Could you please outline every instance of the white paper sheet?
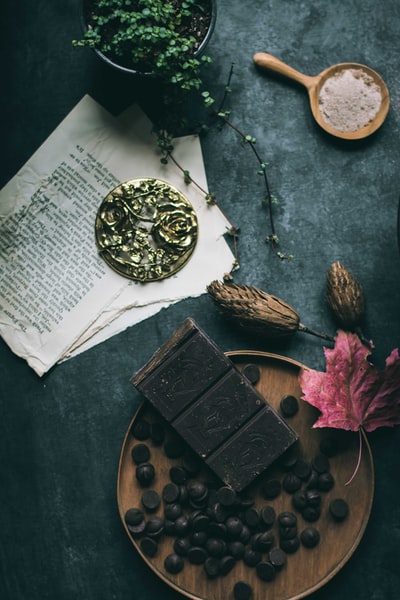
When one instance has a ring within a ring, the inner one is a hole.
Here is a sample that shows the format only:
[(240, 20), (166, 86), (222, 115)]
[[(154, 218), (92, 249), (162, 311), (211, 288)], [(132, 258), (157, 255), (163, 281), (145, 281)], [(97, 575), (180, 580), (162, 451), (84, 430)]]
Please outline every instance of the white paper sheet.
[[(0, 192), (0, 334), (16, 354), (26, 359), (29, 365), (40, 375), (60, 361), (94, 345), (180, 299), (204, 293), (207, 283), (231, 270), (233, 257), (223, 237), (229, 223), (216, 206), (208, 207), (202, 193), (193, 185), (184, 185), (181, 171), (172, 163), (163, 166), (156, 151), (150, 123), (138, 107), (133, 107), (117, 120), (89, 97), (85, 96), (17, 174)], [(99, 258), (94, 238), (94, 224), (96, 212), (104, 196), (120, 182), (134, 177), (154, 177), (162, 179), (179, 188), (189, 199), (196, 210), (199, 223), (199, 236), (195, 251), (186, 266), (172, 278), (146, 284), (133, 283), (115, 273)], [(174, 154), (202, 187), (207, 187), (199, 140), (195, 135), (176, 140)]]

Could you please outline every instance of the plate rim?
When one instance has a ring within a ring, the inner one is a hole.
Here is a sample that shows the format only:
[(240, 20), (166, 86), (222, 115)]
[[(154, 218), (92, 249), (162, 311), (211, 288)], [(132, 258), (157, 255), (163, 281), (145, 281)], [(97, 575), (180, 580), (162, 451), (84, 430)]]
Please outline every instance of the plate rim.
[[(310, 595), (323, 587), (334, 578), (350, 559), (361, 542), (370, 519), (375, 493), (375, 471), (372, 450), (365, 431), (361, 429), (363, 448), (367, 453), (371, 474), (371, 490), (365, 520), (347, 551), (337, 565), (332, 569), (320, 580), (311, 587), (285, 600), (300, 600)], [(121, 471), (125, 448), (134, 420), (147, 402), (145, 398), (137, 407), (130, 421), (122, 443), (118, 462), (117, 485), (117, 502), (118, 512), (124, 529), (136, 551), (153, 573), (171, 588), (190, 600), (212, 600), (192, 593), (170, 579), (152, 563), (151, 559), (144, 554), (139, 545), (131, 536), (125, 522), (121, 504), (120, 491)], [(249, 356), (269, 359), (288, 364), (299, 369), (313, 370), (298, 360), (271, 352), (252, 350), (233, 350), (223, 352), (226, 356), (235, 358)]]

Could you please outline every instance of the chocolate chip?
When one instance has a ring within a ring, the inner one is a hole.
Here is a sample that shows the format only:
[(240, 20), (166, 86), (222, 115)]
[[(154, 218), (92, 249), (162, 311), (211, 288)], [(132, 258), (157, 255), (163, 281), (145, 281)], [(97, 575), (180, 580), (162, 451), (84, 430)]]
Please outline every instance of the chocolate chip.
[(230, 516), (232, 517), (228, 517), (225, 523), (226, 529), (227, 537), (231, 539), (238, 539), (240, 536), (243, 527), (243, 523), (242, 522), (239, 518), (235, 516)]
[(151, 558), (152, 558), (156, 555), (158, 548), (158, 544), (156, 540), (152, 538), (148, 537), (145, 537), (141, 539), (140, 544), (141, 549), (145, 555)]
[(190, 519), (191, 525), (194, 531), (206, 531), (207, 528), (209, 524), (210, 520), (209, 516), (203, 513), (199, 512), (194, 515), (192, 514)]
[(164, 508), (164, 512), (165, 518), (174, 521), (179, 517), (182, 516), (182, 508), (180, 504), (175, 502), (171, 503), (165, 504)]
[(301, 489), (296, 491), (293, 495), (292, 500), (293, 507), (297, 510), (301, 511), (302, 510), (307, 506), (307, 502), (306, 491)]
[(182, 515), (177, 517), (177, 518), (174, 522), (174, 531), (177, 536), (184, 536), (189, 532), (190, 528), (190, 524), (188, 518), (184, 515)]
[(271, 530), (266, 532), (261, 532), (254, 535), (251, 541), (251, 545), (253, 549), (260, 552), (264, 552), (269, 551), (272, 547), (274, 543), (274, 536)]
[(211, 556), (207, 557), (204, 563), (204, 570), (207, 575), (207, 577), (211, 579), (217, 577), (219, 574), (219, 561), (215, 558)]
[(320, 453), (315, 456), (314, 457), (312, 461), (312, 465), (315, 471), (316, 471), (320, 474), (329, 471), (330, 466), (328, 457), (324, 454)]
[(183, 485), (181, 484), (187, 483), (186, 482), (188, 478), (188, 474), (184, 467), (175, 465), (170, 468), (169, 473), (170, 481), (178, 485)]
[(279, 526), (286, 527), (292, 527), (297, 525), (297, 517), (293, 512), (289, 511), (282, 511), (278, 516), (278, 520)]
[(140, 463), (136, 468), (136, 478), (141, 486), (145, 487), (150, 485), (153, 481), (155, 477), (155, 469), (152, 463)]
[(183, 485), (179, 485), (179, 488), (180, 496), (179, 496), (181, 504), (184, 505), (188, 502), (189, 496), (188, 491), (186, 485), (182, 484)]
[(280, 540), (286, 540), (291, 539), (297, 536), (297, 526), (292, 526), (290, 527), (280, 527), (279, 530), (279, 534)]
[(307, 527), (301, 532), (300, 537), (301, 542), (305, 547), (310, 548), (314, 547), (319, 544), (320, 539), (320, 535), (317, 529), (313, 527)]
[(208, 493), (208, 489), (204, 482), (195, 480), (189, 482), (187, 486), (189, 497), (192, 500), (199, 501), (203, 500), (207, 497)]
[(178, 485), (174, 483), (167, 483), (163, 488), (162, 493), (162, 497), (165, 503), (172, 503), (177, 502), (180, 496), (180, 489)]
[(347, 517), (349, 512), (349, 508), (348, 504), (344, 499), (340, 498), (336, 498), (331, 501), (329, 505), (329, 511), (332, 517), (337, 521), (342, 521)]
[(260, 511), (260, 515), (261, 521), (264, 526), (268, 528), (272, 527), (274, 523), (276, 518), (276, 514), (275, 509), (272, 507), (274, 506), (266, 505), (262, 507)]
[(279, 461), (280, 466), (284, 469), (287, 470), (292, 469), (296, 463), (298, 459), (298, 456), (296, 452), (297, 451), (292, 448), (291, 448), (283, 454)]
[(238, 506), (238, 508), (245, 510), (250, 507), (254, 506), (254, 499), (251, 495), (247, 495), (242, 493), (241, 494), (237, 496)]
[(292, 395), (285, 395), (280, 402), (280, 410), (284, 417), (289, 418), (293, 417), (298, 412), (299, 406), (298, 401), (296, 397)]
[(172, 574), (176, 574), (183, 570), (184, 565), (184, 561), (182, 557), (175, 553), (170, 553), (172, 554), (167, 555), (164, 562), (164, 566), (167, 572)]
[(150, 435), (150, 424), (145, 418), (140, 418), (135, 421), (131, 429), (133, 436), (137, 439), (142, 441), (148, 439)]
[(187, 557), (190, 563), (193, 564), (199, 565), (204, 563), (207, 557), (207, 552), (204, 547), (200, 546), (192, 546), (188, 551)]
[(178, 535), (176, 529), (176, 521), (172, 521), (168, 519), (165, 519), (165, 523), (164, 530), (165, 535), (172, 536)]
[(192, 545), (195, 546), (205, 546), (207, 542), (208, 538), (207, 533), (204, 531), (194, 531), (190, 536), (190, 540)]
[(144, 519), (144, 514), (142, 510), (138, 508), (131, 508), (126, 511), (126, 512), (124, 516), (126, 524), (128, 525), (135, 526), (140, 524)]
[(235, 600), (250, 600), (252, 596), (252, 588), (247, 582), (241, 581), (237, 581), (239, 582), (236, 582), (233, 589), (234, 597)]
[(312, 470), (311, 464), (310, 463), (303, 459), (298, 459), (296, 463), (293, 468), (293, 473), (298, 476), (298, 477), (304, 481), (306, 480), (310, 477)]
[(281, 548), (280, 547), (276, 547), (271, 550), (270, 551), (268, 556), (271, 563), (274, 567), (278, 569), (282, 568), (285, 564), (287, 559), (285, 551)]
[(146, 528), (146, 523), (143, 511), (138, 508), (131, 508), (126, 511), (125, 516), (125, 522), (127, 526), (129, 531), (132, 535), (132, 537), (136, 537), (142, 534)]
[(260, 561), (256, 566), (256, 573), (259, 578), (263, 581), (271, 581), (275, 578), (276, 574), (276, 570), (272, 563), (268, 561)]
[(291, 472), (288, 472), (284, 477), (282, 482), (282, 486), (285, 491), (289, 493), (293, 493), (299, 489), (300, 489), (301, 485), (302, 485), (302, 481), (295, 473)]
[(228, 507), (233, 506), (237, 500), (237, 496), (235, 491), (231, 488), (227, 486), (221, 486), (217, 491), (217, 499), (223, 507)]
[(151, 512), (155, 511), (159, 507), (161, 500), (160, 496), (157, 491), (153, 490), (147, 490), (143, 492), (141, 500), (144, 507), (147, 511)]
[(162, 517), (154, 516), (147, 520), (146, 527), (146, 531), (145, 529), (146, 536), (154, 538), (159, 538), (163, 534), (165, 526), (165, 521)]
[(210, 521), (208, 525), (206, 530), (208, 535), (211, 537), (217, 537), (223, 539), (225, 539), (227, 535), (226, 532), (226, 527), (224, 523), (214, 522), (216, 521)]
[(307, 506), (314, 507), (320, 507), (322, 500), (321, 496), (318, 491), (314, 490), (306, 490), (305, 494), (307, 505)]
[(262, 553), (251, 548), (247, 547), (245, 550), (243, 557), (243, 561), (247, 566), (251, 567), (255, 567), (258, 562), (260, 562), (262, 558)]
[(236, 563), (236, 561), (232, 556), (226, 555), (228, 556), (223, 556), (220, 560), (220, 566), (219, 564), (220, 574), (224, 576), (226, 575), (232, 570)]
[(261, 485), (261, 493), (265, 499), (273, 499), (279, 496), (281, 492), (282, 486), (281, 481), (275, 478), (264, 481)]
[(326, 473), (321, 473), (318, 477), (318, 479), (317, 486), (319, 490), (325, 492), (329, 491), (333, 488), (334, 484), (334, 478), (330, 472), (324, 472)]
[(226, 553), (227, 545), (225, 541), (219, 538), (209, 538), (206, 542), (205, 547), (210, 556), (217, 557), (221, 557)]
[(280, 547), (284, 552), (288, 554), (292, 554), (298, 550), (300, 544), (300, 540), (297, 536), (296, 537), (286, 540), (280, 540)]
[(260, 370), (258, 366), (254, 364), (249, 364), (245, 365), (242, 371), (243, 375), (245, 375), (250, 382), (254, 385), (259, 381), (260, 377)]
[(133, 447), (131, 453), (132, 459), (135, 464), (147, 463), (149, 461), (150, 457), (150, 450), (148, 446), (145, 444), (141, 443), (134, 446)]
[(191, 543), (188, 537), (179, 537), (174, 540), (173, 547), (175, 553), (181, 556), (186, 556), (191, 546)]
[(222, 506), (219, 502), (215, 502), (209, 506), (207, 511), (210, 516), (215, 522), (220, 523), (224, 523), (226, 519), (229, 515), (229, 512), (226, 507)]
[(241, 542), (237, 540), (234, 541), (230, 542), (229, 541), (227, 548), (227, 549), (231, 556), (232, 556), (237, 560), (242, 558), (244, 554), (245, 550), (245, 545)]
[(306, 488), (309, 489), (317, 489), (318, 487), (318, 482), (320, 475), (318, 472), (313, 469), (312, 468), (311, 473), (309, 478), (307, 481)]
[(246, 510), (244, 514), (244, 521), (249, 527), (253, 529), (258, 527), (260, 523), (261, 518), (260, 517), (259, 510), (253, 507)]
[(250, 541), (251, 537), (251, 532), (250, 528), (246, 525), (244, 524), (240, 535), (239, 540), (240, 541), (245, 544), (246, 544)]
[(318, 520), (321, 514), (321, 510), (319, 506), (306, 506), (302, 511), (301, 513), (304, 520), (308, 522), (314, 522)]

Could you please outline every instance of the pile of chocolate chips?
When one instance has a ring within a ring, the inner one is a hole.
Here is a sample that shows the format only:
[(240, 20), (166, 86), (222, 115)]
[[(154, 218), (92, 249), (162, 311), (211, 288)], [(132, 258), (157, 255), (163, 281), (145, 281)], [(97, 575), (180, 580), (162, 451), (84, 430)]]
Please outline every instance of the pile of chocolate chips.
[[(288, 555), (296, 552), (301, 545), (311, 549), (320, 543), (320, 533), (315, 525), (323, 511), (323, 494), (334, 487), (334, 479), (330, 471), (330, 459), (338, 450), (333, 440), (327, 438), (322, 441), (318, 453), (309, 460), (292, 450), (286, 453), (279, 462), (283, 477), (262, 478), (259, 483), (259, 490), (266, 503), (256, 507), (254, 497), (245, 493), (237, 493), (231, 488), (223, 484), (211, 473), (204, 475), (203, 462), (165, 422), (147, 420), (142, 417), (135, 421), (131, 432), (136, 441), (131, 452), (136, 471), (136, 479), (142, 490), (140, 506), (130, 508), (125, 515), (125, 524), (145, 555), (151, 558), (157, 554), (160, 541), (171, 538), (171, 552), (165, 557), (164, 568), (171, 574), (178, 574), (187, 563), (201, 566), (209, 579), (227, 575), (239, 560), (254, 571), (261, 581), (272, 581), (284, 567)], [(156, 470), (151, 461), (151, 449), (146, 439), (154, 446), (162, 446), (165, 454), (171, 461), (169, 480), (160, 491), (155, 490)], [(344, 499), (336, 498), (330, 502), (328, 511), (332, 519), (342, 522), (347, 516), (349, 507)], [(292, 509), (277, 514), (271, 502), (281, 494), (283, 490), (291, 496)], [(287, 419), (297, 413), (297, 398), (285, 396), (280, 403), (280, 410)], [(245, 582), (236, 582), (233, 592), (236, 600), (250, 598), (252, 594), (251, 586)], [(308, 525), (304, 528), (299, 527), (299, 513)]]

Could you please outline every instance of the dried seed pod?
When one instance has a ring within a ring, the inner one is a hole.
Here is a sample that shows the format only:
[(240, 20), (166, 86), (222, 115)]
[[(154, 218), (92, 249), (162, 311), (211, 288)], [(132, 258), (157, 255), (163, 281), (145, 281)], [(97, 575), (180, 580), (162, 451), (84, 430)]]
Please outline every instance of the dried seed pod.
[(242, 326), (248, 330), (271, 337), (279, 337), (293, 334), (298, 328), (300, 320), (299, 316), (291, 306), (282, 300), (253, 287), (236, 284), (223, 284), (214, 280), (207, 288), (215, 303), (226, 315), (235, 320)]
[(231, 283), (226, 284), (214, 281), (206, 288), (216, 305), (220, 308), (225, 315), (247, 330), (271, 338), (278, 338), (292, 335), (298, 330), (313, 334), (328, 340), (332, 340), (332, 338), (309, 329), (301, 323), (298, 313), (286, 302), (278, 297), (269, 294), (255, 287)]
[(364, 315), (364, 298), (363, 291), (360, 284), (356, 280), (340, 262), (333, 263), (328, 271), (326, 284), (327, 294), (327, 301), (341, 327), (347, 330), (355, 330), (360, 324)]

